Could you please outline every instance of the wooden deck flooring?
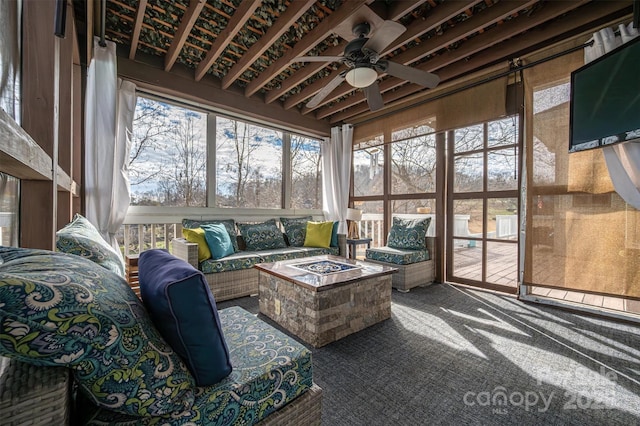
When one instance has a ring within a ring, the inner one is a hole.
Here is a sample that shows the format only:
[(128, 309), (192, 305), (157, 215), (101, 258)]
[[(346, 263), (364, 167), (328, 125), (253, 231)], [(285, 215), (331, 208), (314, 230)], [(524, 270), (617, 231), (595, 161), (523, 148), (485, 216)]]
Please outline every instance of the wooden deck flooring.
[[(640, 301), (616, 297), (591, 294), (575, 291), (535, 286), (530, 286), (530, 294), (560, 301), (564, 301), (628, 313), (640, 314)], [(518, 284), (517, 259), (517, 244), (491, 243), (488, 248), (487, 282), (516, 288)], [(483, 280), (481, 267), (482, 253), (481, 245), (474, 247), (458, 247), (454, 249), (454, 276), (479, 281)], [(549, 264), (547, 268), (542, 268), (542, 274), (536, 275), (543, 280), (545, 269), (550, 275), (559, 272)]]

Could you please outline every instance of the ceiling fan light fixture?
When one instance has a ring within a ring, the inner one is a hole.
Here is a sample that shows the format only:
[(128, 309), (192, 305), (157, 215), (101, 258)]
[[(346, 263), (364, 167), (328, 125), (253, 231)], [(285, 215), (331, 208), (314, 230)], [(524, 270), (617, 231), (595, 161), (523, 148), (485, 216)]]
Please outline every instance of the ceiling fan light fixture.
[(376, 81), (377, 77), (377, 73), (374, 69), (366, 67), (357, 67), (349, 70), (345, 76), (346, 81), (352, 86), (357, 88), (361, 88), (368, 87)]

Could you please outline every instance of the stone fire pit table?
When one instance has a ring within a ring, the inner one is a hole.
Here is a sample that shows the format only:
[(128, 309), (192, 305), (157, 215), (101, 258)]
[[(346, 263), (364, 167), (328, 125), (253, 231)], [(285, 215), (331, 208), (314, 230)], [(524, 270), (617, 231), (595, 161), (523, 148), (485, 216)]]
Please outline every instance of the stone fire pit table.
[(259, 271), (259, 311), (305, 342), (315, 347), (320, 347), (389, 318), (391, 314), (391, 275), (398, 269), (363, 261), (348, 259), (336, 256), (325, 255), (254, 265)]

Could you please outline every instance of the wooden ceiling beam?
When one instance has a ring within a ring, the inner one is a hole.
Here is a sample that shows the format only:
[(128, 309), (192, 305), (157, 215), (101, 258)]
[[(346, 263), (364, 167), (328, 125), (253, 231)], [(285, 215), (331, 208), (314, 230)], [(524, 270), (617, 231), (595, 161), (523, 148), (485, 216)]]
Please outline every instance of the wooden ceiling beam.
[(185, 12), (183, 16), (178, 30), (173, 38), (172, 42), (165, 57), (165, 71), (169, 71), (177, 59), (186, 41), (206, 2), (206, 0), (191, 0), (188, 8)]
[[(291, 90), (292, 88), (297, 86), (322, 69), (328, 64), (315, 62), (306, 64), (280, 84), (280, 88), (272, 90), (265, 95), (265, 100), (267, 103), (271, 103)], [(343, 54), (347, 42), (343, 40), (337, 45), (325, 50), (321, 55), (328, 56), (337, 56)]]
[(222, 84), (223, 90), (227, 88), (268, 49), (272, 46), (274, 42), (280, 38), (310, 7), (314, 4), (315, 0), (307, 0), (303, 1), (292, 2), (277, 20), (260, 39), (255, 42), (236, 65), (232, 67), (222, 79)]
[(144, 19), (145, 12), (147, 3), (147, 0), (140, 0), (138, 4), (134, 26), (133, 32), (131, 38), (131, 44), (130, 48), (129, 59), (134, 59), (139, 41), (142, 26)]
[[(524, 34), (499, 45), (495, 48), (486, 50), (468, 60), (452, 63), (439, 71), (442, 81), (452, 80), (489, 64), (508, 58), (515, 57), (528, 50), (572, 32), (609, 16), (614, 20), (622, 17), (631, 10), (629, 1), (616, 1), (598, 2), (590, 1), (585, 4), (567, 17), (560, 19), (543, 26), (533, 28)], [(413, 84), (408, 84), (398, 89), (382, 96), (386, 104), (399, 100), (424, 90), (424, 87)], [(336, 123), (366, 112), (370, 110), (363, 102), (361, 105), (340, 112), (330, 117), (331, 124)], [(550, 7), (554, 2), (545, 4), (545, 8)], [(427, 68), (428, 62), (418, 68)], [(538, 13), (544, 13), (545, 9), (541, 9)], [(535, 18), (536, 14), (531, 17)]]
[(392, 2), (387, 11), (387, 19), (395, 21), (401, 18), (416, 8), (427, 2), (427, 0), (416, 0), (412, 1), (402, 1)]
[(242, 0), (229, 21), (225, 29), (220, 32), (204, 60), (197, 66), (195, 74), (195, 80), (200, 81), (226, 48), (231, 41), (250, 18), (254, 12), (261, 4), (262, 0)]
[[(407, 65), (462, 39), (514, 13), (518, 10), (525, 8), (539, 0), (519, 0), (498, 3), (490, 8), (483, 11), (475, 15), (474, 19), (470, 19), (459, 24), (446, 31), (442, 36), (432, 38), (417, 46), (398, 55), (393, 58), (394, 61), (402, 64)], [(351, 92), (353, 88), (344, 86), (335, 90), (316, 107), (316, 109)], [(316, 117), (326, 117), (330, 109), (317, 112)], [(308, 113), (313, 109), (307, 109), (302, 113)]]
[(316, 45), (321, 42), (332, 32), (334, 28), (349, 17), (369, 0), (351, 0), (343, 3), (340, 8), (323, 20), (312, 30), (298, 41), (295, 46), (268, 67), (247, 86), (245, 90), (245, 96), (249, 97), (258, 91), (290, 65), (294, 58), (303, 55)]

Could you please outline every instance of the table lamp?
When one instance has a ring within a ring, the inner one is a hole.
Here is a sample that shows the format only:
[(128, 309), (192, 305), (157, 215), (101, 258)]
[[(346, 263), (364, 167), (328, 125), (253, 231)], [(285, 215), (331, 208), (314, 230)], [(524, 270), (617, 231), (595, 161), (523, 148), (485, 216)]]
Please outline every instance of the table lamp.
[(355, 239), (360, 239), (359, 227), (358, 223), (362, 218), (362, 211), (357, 209), (352, 208), (348, 208), (346, 218), (348, 222), (348, 234), (347, 238), (357, 240)]

